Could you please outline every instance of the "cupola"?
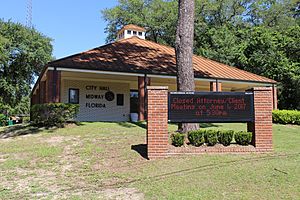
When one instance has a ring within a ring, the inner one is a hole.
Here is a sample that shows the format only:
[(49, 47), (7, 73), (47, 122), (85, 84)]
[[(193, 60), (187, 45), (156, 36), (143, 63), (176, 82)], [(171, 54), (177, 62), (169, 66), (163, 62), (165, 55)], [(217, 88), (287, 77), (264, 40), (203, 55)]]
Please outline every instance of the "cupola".
[(132, 24), (127, 24), (129, 25), (126, 25), (121, 29), (118, 31), (117, 36), (117, 40), (129, 38), (134, 36), (138, 37), (142, 39), (145, 39), (145, 33), (146, 29)]

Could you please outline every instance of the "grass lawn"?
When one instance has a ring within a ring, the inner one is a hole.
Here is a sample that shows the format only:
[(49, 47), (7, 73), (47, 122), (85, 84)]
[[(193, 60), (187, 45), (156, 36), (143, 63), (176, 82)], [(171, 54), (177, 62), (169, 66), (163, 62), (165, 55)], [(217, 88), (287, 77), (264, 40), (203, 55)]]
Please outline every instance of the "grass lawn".
[[(293, 126), (273, 125), (274, 141), (274, 152), (267, 154), (248, 154), (240, 155), (234, 154), (185, 156), (149, 161), (144, 158), (146, 131), (144, 127), (129, 123), (100, 123), (83, 123), (79, 126), (73, 125), (59, 129), (38, 129), (30, 127), (18, 127), (13, 130), (0, 129), (0, 137), (16, 135), (21, 135), (0, 140), (0, 199), (137, 199), (287, 199), (300, 199), (300, 126)], [(246, 130), (245, 124), (201, 124), (206, 128)], [(176, 130), (176, 125), (170, 125), (170, 130)]]

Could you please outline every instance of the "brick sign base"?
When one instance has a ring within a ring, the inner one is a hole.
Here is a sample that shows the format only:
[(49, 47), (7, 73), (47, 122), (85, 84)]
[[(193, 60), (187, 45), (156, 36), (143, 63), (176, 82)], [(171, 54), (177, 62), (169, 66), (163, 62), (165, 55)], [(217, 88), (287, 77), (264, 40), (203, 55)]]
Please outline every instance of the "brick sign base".
[(168, 87), (160, 86), (147, 86), (147, 95), (148, 101), (147, 108), (148, 112), (147, 129), (147, 153), (149, 159), (162, 158), (182, 154), (192, 154), (215, 153), (237, 153), (260, 152), (268, 152), (272, 151), (272, 88), (266, 87), (258, 87), (251, 89), (254, 95), (254, 122), (247, 123), (247, 129), (253, 133), (253, 138), (252, 140), (253, 146), (247, 146), (231, 145), (228, 147), (223, 147), (222, 145), (218, 145), (211, 147), (174, 147), (169, 144), (168, 123)]

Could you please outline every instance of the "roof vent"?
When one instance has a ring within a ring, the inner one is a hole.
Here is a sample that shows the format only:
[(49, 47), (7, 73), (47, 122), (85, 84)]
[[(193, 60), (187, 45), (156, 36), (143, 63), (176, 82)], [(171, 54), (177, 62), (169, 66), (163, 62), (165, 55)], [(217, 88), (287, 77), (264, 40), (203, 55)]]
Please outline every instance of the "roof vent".
[(122, 29), (118, 31), (117, 36), (117, 40), (129, 38), (134, 36), (138, 37), (142, 39), (145, 39), (145, 33), (146, 29), (143, 28), (132, 24), (128, 24), (130, 25), (125, 25)]

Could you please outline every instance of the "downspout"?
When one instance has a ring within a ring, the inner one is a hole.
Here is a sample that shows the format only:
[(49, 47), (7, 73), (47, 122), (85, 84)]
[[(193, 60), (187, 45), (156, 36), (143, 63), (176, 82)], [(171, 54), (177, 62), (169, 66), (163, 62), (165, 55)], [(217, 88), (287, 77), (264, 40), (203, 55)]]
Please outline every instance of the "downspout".
[[(277, 109), (277, 87), (276, 89), (275, 84), (272, 84), (272, 92), (273, 106), (273, 110)], [(276, 98), (275, 96), (276, 93)]]

